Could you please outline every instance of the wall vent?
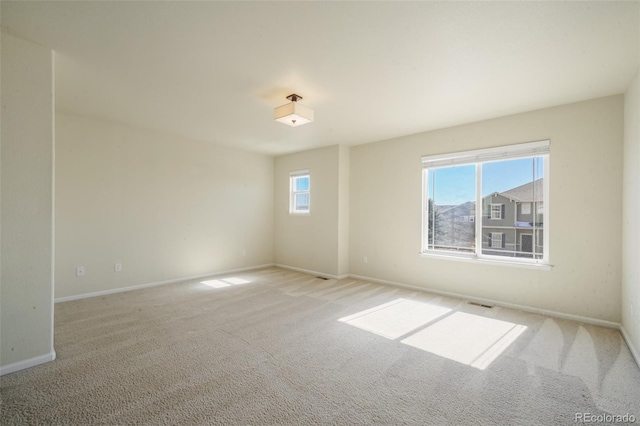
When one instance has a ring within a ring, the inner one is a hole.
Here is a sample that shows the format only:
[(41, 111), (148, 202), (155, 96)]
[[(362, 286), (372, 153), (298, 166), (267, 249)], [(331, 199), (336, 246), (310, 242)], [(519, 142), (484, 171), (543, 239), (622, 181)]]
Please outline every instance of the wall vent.
[(493, 307), (494, 306), (479, 303), (477, 302), (473, 302), (469, 301), (468, 304), (481, 307), (492, 309)]

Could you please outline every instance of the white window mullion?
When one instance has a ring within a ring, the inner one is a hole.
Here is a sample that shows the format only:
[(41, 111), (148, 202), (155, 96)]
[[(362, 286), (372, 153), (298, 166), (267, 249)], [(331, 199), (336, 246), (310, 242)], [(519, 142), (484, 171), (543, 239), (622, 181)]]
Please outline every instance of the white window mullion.
[(549, 202), (550, 198), (549, 185), (549, 181), (550, 172), (549, 174), (550, 165), (549, 156), (548, 154), (542, 157), (544, 162), (543, 167), (543, 192), (544, 196), (543, 211), (543, 248), (544, 246), (543, 255), (543, 261), (545, 264), (549, 264), (549, 232), (550, 228), (549, 219)]
[(475, 196), (476, 208), (475, 230), (476, 234), (475, 243), (475, 253), (477, 257), (482, 250), (482, 242), (483, 238), (482, 231), (482, 224), (483, 220), (482, 215), (483, 210), (482, 201), (482, 164), (476, 164), (476, 192)]
[[(533, 204), (535, 207), (532, 217), (532, 225), (533, 229), (532, 238), (532, 253), (533, 259), (537, 261), (536, 257), (537, 253), (538, 237), (537, 227), (538, 229), (538, 210), (539, 202), (537, 201), (535, 184), (533, 187)], [(532, 158), (532, 179), (535, 183), (536, 177), (537, 157)]]
[(433, 231), (428, 227), (429, 219), (429, 215), (432, 214), (429, 208), (428, 193), (428, 169), (423, 169), (422, 178), (422, 231), (422, 252), (425, 252), (428, 248), (428, 233)]

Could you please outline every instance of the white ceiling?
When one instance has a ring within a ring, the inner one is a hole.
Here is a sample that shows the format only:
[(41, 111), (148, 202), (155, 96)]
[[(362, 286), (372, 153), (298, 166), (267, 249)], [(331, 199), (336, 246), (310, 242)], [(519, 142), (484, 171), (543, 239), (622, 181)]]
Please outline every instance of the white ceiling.
[[(624, 92), (638, 69), (640, 53), (640, 3), (636, 2), (115, 2), (1, 2), (2, 31), (50, 47), (56, 51), (56, 106), (61, 110), (139, 126), (189, 138), (275, 155), (337, 144), (360, 144), (485, 119)], [(273, 121), (273, 108), (287, 102), (286, 95), (295, 92), (305, 97), (301, 103), (315, 110), (316, 122), (293, 129)]]

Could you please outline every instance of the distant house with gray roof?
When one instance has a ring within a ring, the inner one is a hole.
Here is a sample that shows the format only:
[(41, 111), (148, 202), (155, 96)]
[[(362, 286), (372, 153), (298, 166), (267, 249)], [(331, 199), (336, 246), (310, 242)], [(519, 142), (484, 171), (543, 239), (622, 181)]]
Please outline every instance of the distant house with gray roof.
[(503, 192), (496, 192), (483, 197), (482, 246), (482, 253), (485, 254), (518, 257), (541, 258), (543, 251), (543, 226), (544, 220), (543, 211), (544, 187), (542, 178)]

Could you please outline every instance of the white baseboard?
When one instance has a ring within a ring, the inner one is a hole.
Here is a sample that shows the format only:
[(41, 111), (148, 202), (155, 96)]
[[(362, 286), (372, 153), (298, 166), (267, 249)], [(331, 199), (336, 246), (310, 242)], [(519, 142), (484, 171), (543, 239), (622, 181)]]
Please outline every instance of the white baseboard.
[(343, 279), (350, 276), (347, 274), (341, 275), (337, 275), (329, 274), (321, 272), (309, 270), (295, 267), (281, 264), (274, 264), (273, 266), (294, 271), (308, 274), (313, 275), (326, 277), (338, 280)]
[(623, 325), (620, 326), (620, 331), (632, 355), (636, 362), (636, 363), (640, 368), (640, 353), (635, 347), (630, 337), (626, 331)]
[(217, 276), (241, 272), (275, 266), (272, 262), (271, 264), (255, 265), (255, 266), (223, 271), (213, 272), (206, 274), (180, 278), (157, 282), (148, 283), (114, 289), (107, 290), (76, 295), (57, 298), (53, 301), (56, 303), (71, 301), (100, 296), (124, 292), (137, 290), (152, 287), (176, 283), (191, 280)]
[(613, 322), (587, 317), (542, 309), (487, 299), (470, 296), (462, 294), (443, 291), (425, 287), (421, 287), (368, 277), (350, 274), (349, 277), (355, 279), (383, 284), (441, 295), (470, 301), (522, 311), (544, 315), (552, 317), (571, 320), (587, 324), (596, 325), (611, 328), (620, 329), (620, 324)]
[(0, 366), (0, 376), (1, 376), (29, 368), (55, 360), (56, 356), (55, 350), (47, 354), (21, 361), (4, 366)]

